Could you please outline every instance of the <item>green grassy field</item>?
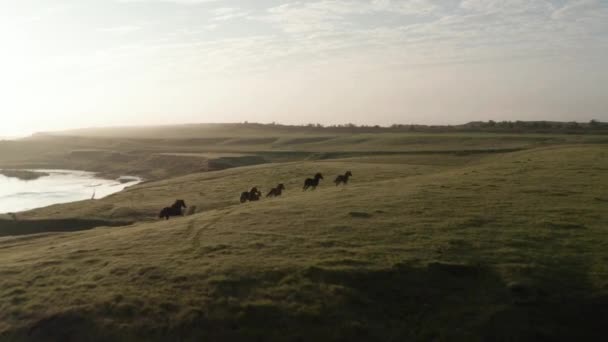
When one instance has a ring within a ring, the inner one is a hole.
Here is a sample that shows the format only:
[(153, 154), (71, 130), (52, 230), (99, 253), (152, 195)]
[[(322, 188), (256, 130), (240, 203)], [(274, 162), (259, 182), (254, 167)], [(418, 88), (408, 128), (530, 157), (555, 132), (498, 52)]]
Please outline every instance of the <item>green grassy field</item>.
[[(181, 157), (211, 159), (249, 154), (264, 157), (264, 163), (208, 172), (195, 172), (142, 183), (105, 199), (52, 206), (18, 214), (18, 222), (10, 221), (13, 232), (20, 224), (65, 222), (67, 231), (0, 237), (0, 341), (13, 341), (169, 341), (428, 341), (603, 340), (608, 316), (608, 172), (608, 147), (602, 137), (558, 136), (511, 136), (484, 134), (479, 136), (449, 135), (424, 136), (396, 135), (300, 140), (296, 147), (286, 149), (254, 143), (245, 147), (215, 142), (212, 148), (183, 141), (150, 148), (147, 153), (189, 154)], [(265, 192), (278, 183), (287, 185), (283, 197), (244, 204), (238, 203), (239, 193), (257, 185)], [(156, 218), (159, 209), (179, 198), (196, 207), (194, 214), (161, 222)], [(325, 178), (315, 192), (302, 192), (303, 179), (321, 171)], [(354, 175), (347, 187), (333, 186), (333, 177), (350, 169)], [(122, 154), (135, 153), (133, 147), (144, 142), (137, 140), (124, 145), (108, 140)], [(90, 229), (94, 219), (109, 225), (134, 224)], [(8, 229), (9, 220), (0, 224), (0, 234)], [(85, 138), (80, 144), (93, 144), (94, 138)], [(77, 220), (86, 220), (80, 232)], [(34, 154), (42, 160), (47, 152)], [(70, 141), (64, 151), (75, 147)]]
[(170, 127), (97, 129), (62, 132), (51, 135), (39, 135), (18, 141), (0, 141), (0, 169), (56, 169), (61, 168), (98, 172), (102, 177), (114, 178), (124, 175), (137, 175), (148, 180), (160, 180), (200, 172), (219, 170), (233, 167), (278, 162), (346, 158), (372, 155), (469, 154), (500, 153), (547, 146), (570, 144), (608, 144), (606, 135), (458, 133), (365, 133), (349, 134), (331, 131), (321, 132), (304, 127), (244, 125), (185, 125)]

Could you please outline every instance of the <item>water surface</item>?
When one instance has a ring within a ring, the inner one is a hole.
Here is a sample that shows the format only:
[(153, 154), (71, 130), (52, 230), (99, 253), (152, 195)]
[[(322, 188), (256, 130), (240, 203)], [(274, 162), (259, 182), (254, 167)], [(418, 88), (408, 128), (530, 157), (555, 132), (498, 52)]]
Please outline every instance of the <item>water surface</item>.
[(141, 179), (137, 177), (122, 177), (116, 180), (109, 180), (96, 177), (94, 173), (82, 171), (64, 170), (31, 170), (50, 174), (35, 180), (26, 181), (15, 178), (0, 175), (0, 213), (17, 212), (46, 206), (54, 204), (72, 202), (94, 198), (99, 199), (120, 191), (127, 187), (140, 183)]

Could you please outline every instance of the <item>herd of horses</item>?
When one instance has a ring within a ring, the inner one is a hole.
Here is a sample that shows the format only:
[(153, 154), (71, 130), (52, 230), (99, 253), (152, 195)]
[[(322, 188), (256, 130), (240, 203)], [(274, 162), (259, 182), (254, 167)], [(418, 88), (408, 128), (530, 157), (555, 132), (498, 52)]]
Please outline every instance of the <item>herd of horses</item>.
[[(172, 206), (163, 208), (159, 214), (159, 218), (163, 218), (167, 220), (173, 216), (183, 216), (183, 209), (188, 208), (184, 200), (176, 200)], [(254, 187), (248, 191), (242, 192), (240, 198), (240, 202), (244, 203), (248, 201), (259, 201), (262, 196), (262, 192), (256, 187)], [(315, 190), (319, 184), (320, 180), (324, 179), (322, 173), (317, 173), (311, 178), (307, 178), (304, 183), (303, 191), (310, 190), (308, 189)], [(285, 189), (285, 185), (281, 183), (274, 188), (272, 188), (266, 196), (267, 198), (272, 197), (280, 197)], [(337, 187), (342, 184), (347, 185), (350, 177), (352, 177), (352, 172), (348, 171), (343, 175), (337, 176), (334, 182)]]
[[(250, 191), (242, 192), (240, 199), (240, 203), (244, 203), (248, 201), (258, 201), (262, 197), (262, 193), (256, 188), (258, 187), (253, 187)], [(265, 197), (276, 197), (281, 196), (283, 191), (286, 189), (283, 183), (277, 185), (277, 187), (271, 189), (269, 193)]]

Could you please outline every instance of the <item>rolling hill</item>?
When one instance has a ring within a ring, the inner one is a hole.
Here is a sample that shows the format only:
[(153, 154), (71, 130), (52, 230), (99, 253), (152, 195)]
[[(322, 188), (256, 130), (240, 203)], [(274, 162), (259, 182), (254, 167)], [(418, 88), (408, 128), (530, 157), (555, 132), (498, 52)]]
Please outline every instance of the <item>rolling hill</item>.
[[(344, 156), (326, 160), (313, 159), (271, 163), (186, 175), (144, 183), (102, 200), (59, 205), (18, 214), (20, 221), (93, 219), (111, 223), (128, 220), (134, 224), (72, 232), (0, 237), (0, 341), (131, 341), (200, 340), (261, 341), (548, 340), (599, 339), (605, 336), (605, 322), (608, 316), (608, 250), (605, 237), (608, 220), (608, 148), (600, 143), (538, 147), (501, 154), (413, 154)], [(266, 190), (280, 182), (288, 187), (284, 197), (240, 205), (237, 196), (254, 184)], [(156, 220), (157, 211), (180, 197), (196, 209), (192, 215), (165, 221)], [(326, 176), (317, 191), (301, 192), (302, 179), (320, 171)], [(331, 180), (347, 170), (354, 172), (351, 185), (335, 188)]]

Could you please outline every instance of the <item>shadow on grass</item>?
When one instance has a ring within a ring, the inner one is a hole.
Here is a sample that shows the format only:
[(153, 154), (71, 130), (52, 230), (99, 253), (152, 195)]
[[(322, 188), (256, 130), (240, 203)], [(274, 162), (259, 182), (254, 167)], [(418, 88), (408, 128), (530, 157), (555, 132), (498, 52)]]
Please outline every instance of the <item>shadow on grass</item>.
[(14, 236), (53, 232), (68, 232), (86, 230), (102, 226), (114, 227), (130, 225), (133, 222), (119, 221), (91, 220), (87, 219), (42, 219), (40, 220), (0, 220), (0, 237), (5, 236)]
[(208, 161), (209, 169), (213, 171), (218, 170), (222, 170), (231, 168), (249, 166), (262, 164), (267, 163), (267, 160), (260, 156), (254, 155), (247, 155), (249, 156), (233, 157), (223, 157), (211, 159)]
[(125, 299), (113, 306), (105, 304), (84, 310), (61, 313), (41, 320), (4, 338), (14, 341), (134, 341), (441, 341), (445, 340), (488, 341), (549, 341), (602, 340), (607, 332), (608, 297), (595, 295), (586, 282), (582, 270), (570, 269), (543, 273), (533, 280), (505, 283), (499, 275), (486, 267), (431, 262), (426, 268), (398, 264), (385, 270), (335, 269), (312, 267), (294, 272), (257, 274), (255, 278), (235, 275), (208, 284), (210, 299), (197, 302), (192, 300), (172, 304), (170, 308), (162, 303), (144, 302), (139, 298), (132, 303)]

